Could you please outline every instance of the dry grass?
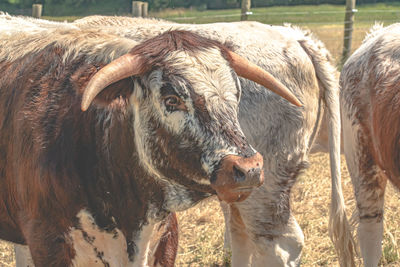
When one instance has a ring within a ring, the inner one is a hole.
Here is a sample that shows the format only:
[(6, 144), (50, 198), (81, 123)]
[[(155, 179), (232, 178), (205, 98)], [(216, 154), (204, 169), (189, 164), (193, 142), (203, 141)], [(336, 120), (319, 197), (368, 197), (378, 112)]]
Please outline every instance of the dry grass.
[(179, 247), (179, 253), (176, 264), (178, 266), (206, 266), (221, 265), (223, 261), (224, 219), (218, 202), (216, 198), (211, 198), (211, 199), (201, 202), (192, 209), (179, 213), (178, 216), (180, 232)]
[(15, 259), (13, 247), (12, 245), (6, 242), (4, 242), (0, 241), (0, 266), (3, 267), (10, 267), (15, 266)]
[[(343, 25), (337, 25), (334, 24), (330, 25), (306, 26), (307, 27), (302, 26), (302, 28), (308, 29), (315, 34), (315, 36), (323, 42), (327, 48), (331, 53), (336, 63), (340, 63), (341, 58), (342, 54), (343, 44)], [(361, 45), (366, 33), (374, 23), (370, 23), (372, 24), (359, 26), (354, 28), (352, 43), (352, 52)]]

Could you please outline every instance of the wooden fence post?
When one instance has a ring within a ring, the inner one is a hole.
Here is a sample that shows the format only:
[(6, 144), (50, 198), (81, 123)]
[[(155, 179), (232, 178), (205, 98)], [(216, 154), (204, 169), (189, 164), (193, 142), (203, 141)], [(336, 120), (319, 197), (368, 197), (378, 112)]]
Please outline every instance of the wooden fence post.
[(142, 17), (147, 17), (148, 15), (148, 2), (143, 2), (142, 5)]
[(32, 7), (32, 17), (37, 18), (41, 18), (42, 14), (42, 5), (40, 4), (33, 4)]
[(351, 51), (352, 38), (354, 19), (354, 13), (358, 11), (355, 9), (356, 1), (357, 0), (346, 0), (346, 9), (344, 25), (344, 35), (342, 59), (341, 61), (342, 65), (344, 64), (347, 59), (350, 55)]
[(139, 1), (132, 1), (132, 16), (135, 17), (141, 17), (142, 15), (142, 8), (143, 2)]
[(250, 11), (251, 4), (251, 0), (242, 0), (241, 5), (241, 21), (249, 20), (248, 19), (248, 14)]

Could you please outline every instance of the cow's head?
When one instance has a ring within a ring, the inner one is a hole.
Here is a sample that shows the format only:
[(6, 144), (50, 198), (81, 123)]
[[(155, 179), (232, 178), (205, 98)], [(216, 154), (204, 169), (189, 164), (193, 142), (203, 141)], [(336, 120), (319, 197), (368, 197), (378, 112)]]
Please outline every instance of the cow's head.
[(128, 100), (133, 110), (133, 122), (135, 143), (142, 164), (150, 174), (162, 178), (172, 180), (187, 187), (194, 187), (198, 185), (211, 185), (221, 199), (230, 202), (246, 199), (253, 188), (260, 186), (263, 182), (263, 158), (248, 143), (238, 123), (238, 105), (241, 91), (238, 76), (245, 77), (262, 84), (297, 104), (297, 100), (286, 88), (267, 73), (231, 51), (225, 46), (219, 43), (185, 31), (171, 31), (137, 45), (131, 52), (115, 60), (100, 70), (90, 81), (83, 95), (82, 110), (86, 110), (94, 98), (107, 86), (127, 77), (134, 78), (134, 89)]

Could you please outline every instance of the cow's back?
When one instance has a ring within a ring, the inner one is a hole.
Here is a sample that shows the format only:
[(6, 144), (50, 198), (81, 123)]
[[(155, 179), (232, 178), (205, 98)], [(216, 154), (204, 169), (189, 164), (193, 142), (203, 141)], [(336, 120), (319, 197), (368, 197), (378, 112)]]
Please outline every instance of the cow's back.
[[(41, 123), (46, 124), (46, 120), (51, 118), (50, 113), (43, 113), (44, 105), (40, 105), (40, 99), (49, 99), (46, 91), (39, 89), (43, 86), (47, 89), (57, 85), (51, 82), (56, 73), (60, 73), (61, 58), (56, 56), (56, 50), (48, 49), (42, 49), (41, 51), (29, 52), (29, 45), (33, 49), (34, 43), (24, 43), (24, 32), (14, 33), (15, 34), (3, 35), (0, 44), (0, 91), (0, 185), (1, 190), (0, 197), (0, 236), (6, 240), (18, 243), (25, 243), (21, 230), (21, 222), (26, 222), (27, 218), (22, 215), (24, 209), (28, 209), (33, 213), (38, 209), (34, 201), (40, 185), (39, 183), (35, 183), (38, 173), (34, 166), (37, 166), (40, 156), (40, 147), (46, 147), (37, 133), (42, 132)], [(29, 194), (33, 198), (27, 198)], [(48, 124), (49, 129), (53, 126)], [(59, 79), (66, 78), (58, 76)]]
[(341, 98), (343, 102), (344, 114), (352, 117), (354, 125), (359, 125), (362, 129), (365, 135), (361, 136), (359, 141), (370, 150), (374, 161), (386, 172), (393, 183), (400, 187), (400, 78), (399, 74), (400, 64), (400, 25), (396, 24), (384, 29), (377, 33), (373, 33), (365, 40), (363, 44), (353, 55), (344, 66), (341, 78), (342, 89)]
[[(18, 220), (14, 211), (18, 210), (18, 202), (16, 198), (18, 187), (18, 180), (10, 178), (15, 176), (15, 171), (14, 167), (19, 163), (14, 161), (19, 153), (17, 147), (13, 148), (13, 144), (17, 144), (21, 141), (16, 132), (19, 122), (22, 118), (18, 117), (18, 113), (23, 107), (22, 92), (16, 81), (23, 79), (23, 71), (24, 66), (28, 68), (31, 67), (26, 65), (29, 62), (11, 62), (4, 59), (0, 61), (0, 71), (2, 74), (0, 78), (0, 156), (0, 186), (1, 190), (0, 197), (0, 215), (2, 219), (0, 221), (0, 236), (9, 241), (20, 243), (23, 239), (18, 230), (17, 221)], [(28, 136), (30, 133), (24, 133)], [(3, 46), (0, 50), (4, 50)]]

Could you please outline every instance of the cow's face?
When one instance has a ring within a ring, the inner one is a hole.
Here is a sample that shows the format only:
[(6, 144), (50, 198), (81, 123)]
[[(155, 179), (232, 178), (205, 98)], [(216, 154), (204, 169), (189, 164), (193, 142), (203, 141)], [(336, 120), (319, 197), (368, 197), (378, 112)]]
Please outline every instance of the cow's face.
[(229, 201), (234, 201), (245, 198), (254, 186), (259, 186), (263, 182), (262, 165), (262, 158), (248, 143), (239, 125), (237, 117), (240, 92), (240, 87), (237, 76), (221, 53), (218, 48), (211, 48), (203, 51), (197, 51), (196, 55), (183, 51), (175, 51), (170, 53), (164, 62), (165, 67), (157, 68), (141, 76), (135, 83), (135, 88), (130, 100), (134, 111), (135, 142), (143, 165), (153, 176), (167, 177), (187, 186), (194, 183), (210, 185), (216, 189), (222, 199)]
[(298, 100), (281, 84), (275, 80), (272, 76), (231, 51), (219, 43), (185, 31), (171, 31), (144, 42), (137, 46), (128, 54), (117, 59), (99, 71), (90, 81), (83, 95), (82, 110), (86, 110), (94, 98), (109, 85), (124, 78), (132, 77), (134, 81), (134, 89), (128, 100), (133, 112), (134, 139), (141, 163), (152, 176), (172, 181), (193, 189), (211, 185), (221, 199), (230, 202), (245, 199), (253, 189), (263, 183), (263, 161), (261, 156), (249, 145), (240, 128), (237, 117), (240, 91), (237, 75), (251, 79), (273, 90), (299, 106)]

